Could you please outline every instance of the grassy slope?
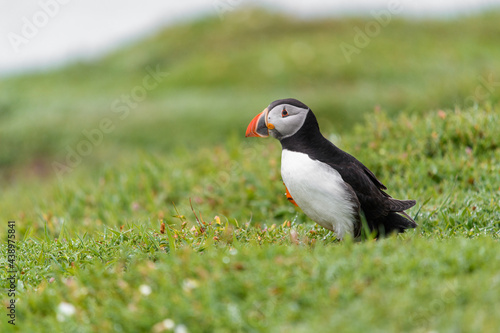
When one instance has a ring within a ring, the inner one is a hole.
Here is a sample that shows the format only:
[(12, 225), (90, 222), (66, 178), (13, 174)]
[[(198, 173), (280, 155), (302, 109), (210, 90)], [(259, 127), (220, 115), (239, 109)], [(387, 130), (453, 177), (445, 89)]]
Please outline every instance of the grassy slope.
[[(99, 63), (74, 66), (60, 71), (0, 82), (2, 140), (1, 155), (3, 165), (17, 181), (3, 186), (1, 220), (16, 218), (19, 242), (18, 329), (29, 331), (130, 331), (147, 330), (167, 317), (196, 331), (308, 331), (340, 328), (344, 331), (425, 331), (429, 330), (494, 332), (500, 323), (492, 311), (500, 300), (499, 266), (500, 205), (499, 91), (493, 90), (478, 107), (449, 108), (475, 92), (477, 74), (500, 73), (500, 47), (490, 41), (497, 32), (496, 15), (445, 22), (394, 22), (349, 66), (338, 53), (338, 41), (352, 41), (352, 25), (364, 26), (365, 21), (357, 20), (298, 23), (266, 14), (240, 13), (221, 22), (209, 19), (190, 26), (171, 28), (150, 40), (113, 55)], [(345, 135), (330, 138), (369, 166), (398, 198), (416, 198), (420, 204), (409, 212), (418, 216), (419, 229), (381, 242), (334, 243), (334, 236), (308, 222), (285, 200), (279, 174), (279, 145), (271, 140), (243, 140), (240, 135), (249, 119), (276, 96), (300, 96), (319, 114), (325, 134), (340, 130)], [(81, 129), (93, 127), (109, 109), (110, 103), (143, 79), (145, 65), (167, 67), (170, 75), (77, 169), (58, 182), (49, 172), (46, 179), (19, 180), (17, 175), (43, 166), (59, 156), (65, 145), (77, 143)], [(297, 40), (314, 46), (314, 57), (302, 64), (288, 54)], [(284, 60), (283, 71), (272, 74), (269, 69), (250, 70), (268, 53)], [(57, 310), (62, 301), (76, 306), (76, 314), (66, 318)], [(189, 198), (204, 224), (202, 233), (190, 208)], [(438, 43), (431, 38), (436, 31), (449, 37)], [(140, 293), (141, 284), (153, 288), (149, 296)], [(159, 233), (161, 220), (167, 223), (166, 234)], [(258, 25), (247, 17), (262, 16)], [(366, 119), (358, 120), (356, 114), (369, 113)], [(370, 112), (379, 103), (383, 111)], [(405, 108), (401, 116), (390, 116)], [(0, 330), (8, 326), (2, 319)]]
[[(116, 128), (85, 162), (88, 167), (111, 156), (146, 147), (164, 152), (182, 144), (192, 147), (222, 142), (232, 133), (240, 135), (249, 118), (276, 98), (294, 96), (310, 104), (327, 130), (344, 133), (362, 120), (360, 115), (371, 111), (377, 104), (393, 115), (402, 110), (420, 114), (427, 110), (472, 104), (472, 100), (497, 102), (499, 98), (500, 47), (496, 37), (500, 34), (497, 13), (443, 22), (413, 22), (394, 20), (348, 64), (339, 46), (342, 42), (354, 44), (354, 27), (364, 28), (367, 21), (358, 19), (313, 21), (308, 22), (258, 12), (238, 12), (222, 21), (212, 18), (188, 25), (171, 28), (95, 63), (79, 64), (61, 70), (0, 81), (0, 167), (6, 168), (27, 163), (36, 171), (52, 173), (50, 162), (64, 158), (66, 145), (74, 147), (82, 137), (82, 130), (95, 128), (104, 116), (111, 117), (116, 123)], [(132, 109), (128, 118), (121, 120), (112, 111), (112, 103), (141, 83), (149, 66), (170, 73), (159, 86), (148, 93), (148, 98)], [(476, 89), (481, 86), (481, 77), (488, 78), (496, 84), (475, 94)]]

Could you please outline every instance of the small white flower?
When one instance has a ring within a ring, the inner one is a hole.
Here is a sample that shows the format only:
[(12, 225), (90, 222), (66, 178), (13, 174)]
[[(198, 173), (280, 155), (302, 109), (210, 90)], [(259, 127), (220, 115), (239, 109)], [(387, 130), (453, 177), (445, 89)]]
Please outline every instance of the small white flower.
[(181, 324), (177, 326), (176, 325), (174, 332), (175, 333), (188, 333), (188, 330), (186, 326), (182, 324)]
[(153, 333), (161, 333), (166, 331), (170, 331), (174, 329), (175, 327), (175, 322), (171, 319), (166, 319), (154, 325), (152, 329)]
[(191, 279), (186, 279), (183, 281), (183, 285), (182, 287), (185, 292), (188, 292), (192, 290), (193, 289), (197, 288), (199, 284), (197, 280)]
[(140, 285), (139, 288), (140, 293), (145, 296), (147, 296), (151, 294), (152, 292), (152, 288), (150, 286), (146, 285)]
[(57, 310), (57, 319), (60, 323), (61, 322), (65, 321), (67, 317), (70, 317), (74, 315), (76, 311), (76, 309), (72, 304), (64, 302), (62, 302), (58, 305)]
[(164, 328), (168, 330), (172, 330), (175, 326), (175, 322), (171, 319), (165, 319), (162, 323)]
[(76, 310), (76, 309), (72, 304), (64, 302), (63, 302), (59, 304), (58, 308), (58, 312), (66, 316), (71, 316), (75, 314)]

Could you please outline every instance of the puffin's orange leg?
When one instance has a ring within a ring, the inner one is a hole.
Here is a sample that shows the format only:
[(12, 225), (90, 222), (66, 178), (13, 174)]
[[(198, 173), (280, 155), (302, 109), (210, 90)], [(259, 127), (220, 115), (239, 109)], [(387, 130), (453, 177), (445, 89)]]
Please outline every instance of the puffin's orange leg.
[(288, 190), (285, 184), (283, 183), (285, 185), (286, 193), (287, 200), (291, 202), (293, 204), (298, 207), (297, 203), (294, 200)]

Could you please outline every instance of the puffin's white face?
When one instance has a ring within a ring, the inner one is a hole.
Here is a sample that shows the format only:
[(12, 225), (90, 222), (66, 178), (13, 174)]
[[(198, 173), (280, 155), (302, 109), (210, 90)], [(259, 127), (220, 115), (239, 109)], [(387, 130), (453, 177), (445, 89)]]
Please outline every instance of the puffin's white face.
[(268, 112), (267, 119), (267, 125), (270, 135), (278, 139), (282, 139), (293, 135), (303, 126), (309, 110), (288, 104), (281, 104), (276, 106)]
[(306, 106), (302, 107), (286, 103), (275, 103), (281, 101), (275, 101), (267, 108), (254, 118), (249, 125), (246, 132), (246, 136), (250, 137), (254, 136), (259, 137), (266, 137), (270, 135), (280, 140), (294, 135), (303, 125), (310, 110)]

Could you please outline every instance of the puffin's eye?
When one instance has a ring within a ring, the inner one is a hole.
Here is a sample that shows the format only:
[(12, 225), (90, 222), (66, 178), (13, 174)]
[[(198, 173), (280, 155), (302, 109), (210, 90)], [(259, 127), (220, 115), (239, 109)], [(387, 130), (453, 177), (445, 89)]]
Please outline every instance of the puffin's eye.
[(286, 109), (283, 109), (281, 114), (283, 118), (284, 117), (285, 117), (289, 115)]

